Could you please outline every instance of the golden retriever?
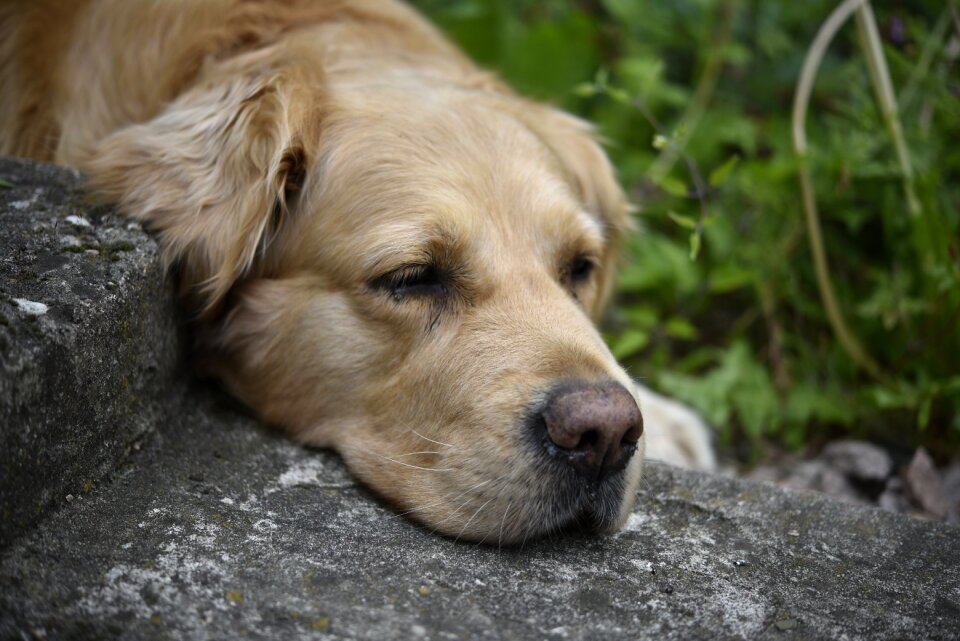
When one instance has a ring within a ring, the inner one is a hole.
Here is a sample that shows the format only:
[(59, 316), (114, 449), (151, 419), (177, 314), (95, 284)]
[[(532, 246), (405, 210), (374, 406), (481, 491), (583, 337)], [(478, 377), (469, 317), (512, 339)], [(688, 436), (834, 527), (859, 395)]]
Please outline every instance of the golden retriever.
[(491, 74), (477, 68), (411, 8), (391, 0), (5, 0), (0, 12), (0, 151), (80, 167), (98, 193), (156, 232), (166, 261), (177, 267), (186, 306), (195, 314), (210, 368), (266, 422), (283, 428), (301, 442), (336, 449), (359, 478), (412, 517), (445, 534), (478, 541), (515, 542), (576, 523), (607, 532), (621, 525), (631, 506), (646, 442), (664, 458), (702, 468), (714, 464), (702, 426), (690, 412), (635, 385), (613, 358), (593, 325), (610, 293), (618, 243), (629, 224), (628, 207), (607, 160), (585, 123), (550, 107), (521, 98)]

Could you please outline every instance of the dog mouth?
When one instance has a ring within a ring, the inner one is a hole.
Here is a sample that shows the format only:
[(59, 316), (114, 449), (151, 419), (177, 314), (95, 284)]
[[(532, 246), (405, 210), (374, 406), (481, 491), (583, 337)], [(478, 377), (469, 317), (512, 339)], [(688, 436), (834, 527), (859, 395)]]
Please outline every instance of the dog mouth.
[[(627, 491), (627, 476), (625, 468), (600, 478), (594, 479), (577, 478), (568, 484), (565, 492), (561, 492), (560, 496), (554, 500), (559, 504), (568, 504), (566, 514), (557, 519), (555, 523), (548, 523), (552, 530), (563, 532), (582, 532), (594, 534), (610, 532), (616, 530), (620, 523)], [(563, 496), (574, 497), (564, 500)]]
[[(428, 440), (433, 451), (387, 460), (404, 468), (395, 478), (393, 499), (403, 512), (432, 530), (460, 540), (507, 546), (558, 533), (573, 532), (588, 534), (609, 533), (618, 529), (633, 500), (633, 492), (639, 477), (643, 449), (642, 418), (633, 396), (618, 383), (604, 381), (557, 385), (538, 397), (513, 424), (511, 438), (505, 439), (494, 429), (479, 431), (469, 442), (452, 445), (441, 438)], [(419, 479), (417, 483), (403, 482), (413, 474)]]

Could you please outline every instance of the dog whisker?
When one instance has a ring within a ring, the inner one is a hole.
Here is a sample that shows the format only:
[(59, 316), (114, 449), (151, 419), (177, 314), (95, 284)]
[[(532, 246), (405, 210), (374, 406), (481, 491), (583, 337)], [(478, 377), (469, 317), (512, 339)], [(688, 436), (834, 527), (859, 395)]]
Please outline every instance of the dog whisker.
[(429, 442), (446, 447), (453, 447), (452, 445), (438, 441), (434, 439), (425, 436), (416, 431), (411, 427), (406, 428), (417, 436)]
[(498, 555), (501, 551), (502, 547), (502, 539), (504, 526), (506, 519), (508, 513), (513, 504), (512, 500), (508, 502), (501, 520), (498, 537)]
[(471, 517), (462, 527), (460, 532), (456, 538), (454, 542), (458, 542), (469, 525), (489, 503), (493, 501), (497, 497), (492, 497), (489, 499), (477, 509)]
[(445, 472), (454, 471), (454, 468), (431, 468), (419, 466), (403, 462), (390, 457), (379, 455), (382, 458), (402, 466), (423, 471), (434, 472)]
[(484, 485), (493, 481), (495, 479), (488, 479), (462, 492), (451, 499), (449, 495), (443, 498), (428, 504), (409, 509), (391, 516), (390, 518), (399, 518), (417, 511), (421, 511), (449, 501), (455, 501), (469, 492), (475, 490)]
[(400, 454), (393, 455), (392, 458), (400, 458), (417, 455), (439, 455), (443, 452), (431, 451), (417, 451), (415, 452), (411, 452)]
[(468, 497), (465, 501), (445, 518), (442, 520), (437, 522), (432, 529), (431, 532), (436, 532), (441, 525), (453, 518), (472, 500), (472, 497)]
[[(439, 527), (439, 526), (453, 518), (469, 503), (474, 499), (468, 496), (467, 499), (444, 519), (435, 524), (434, 528), (432, 530), (434, 533)], [(493, 479), (489, 479), (474, 486), (463, 492), (451, 501), (456, 501), (459, 497), (474, 491), (480, 487), (488, 483), (501, 480), (505, 477), (503, 476)]]

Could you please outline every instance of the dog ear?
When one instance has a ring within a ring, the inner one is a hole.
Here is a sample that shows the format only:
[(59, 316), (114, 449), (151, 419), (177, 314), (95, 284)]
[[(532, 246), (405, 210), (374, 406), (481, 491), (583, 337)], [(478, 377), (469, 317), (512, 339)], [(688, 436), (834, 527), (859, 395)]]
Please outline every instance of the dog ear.
[(304, 87), (276, 72), (270, 77), (233, 76), (231, 80), (209, 81), (177, 98), (152, 120), (117, 131), (99, 144), (90, 163), (82, 167), (90, 174), (92, 186), (131, 217), (142, 221), (157, 232), (165, 261), (178, 266), (184, 293), (194, 302), (200, 315), (213, 315), (234, 283), (260, 268), (260, 258), (279, 230), (305, 178), (312, 131), (319, 131), (319, 100), (300, 95)]
[(551, 150), (558, 160), (572, 188), (588, 211), (603, 223), (606, 239), (606, 249), (601, 259), (602, 280), (596, 303), (590, 312), (595, 320), (599, 318), (612, 292), (615, 283), (616, 265), (619, 256), (624, 235), (635, 228), (630, 215), (633, 209), (627, 200), (616, 178), (614, 169), (598, 142), (594, 129), (589, 123), (552, 108), (540, 108), (537, 113), (527, 113), (527, 124)]

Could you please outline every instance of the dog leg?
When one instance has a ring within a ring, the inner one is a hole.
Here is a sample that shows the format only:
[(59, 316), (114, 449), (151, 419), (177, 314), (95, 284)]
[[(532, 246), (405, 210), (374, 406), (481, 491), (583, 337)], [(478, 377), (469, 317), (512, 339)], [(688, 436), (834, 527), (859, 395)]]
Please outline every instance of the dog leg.
[(657, 460), (689, 469), (708, 471), (714, 471), (717, 467), (715, 455), (710, 442), (710, 431), (703, 419), (690, 408), (656, 393), (637, 383), (637, 398), (644, 418), (645, 450), (647, 459)]

